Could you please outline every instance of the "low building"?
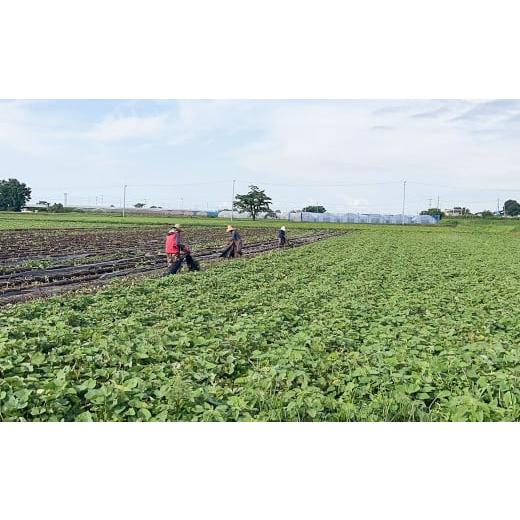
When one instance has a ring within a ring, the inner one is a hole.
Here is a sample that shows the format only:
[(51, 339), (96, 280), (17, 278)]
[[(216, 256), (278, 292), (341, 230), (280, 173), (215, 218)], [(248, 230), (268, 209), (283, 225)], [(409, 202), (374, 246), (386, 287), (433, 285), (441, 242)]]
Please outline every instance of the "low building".
[(471, 213), (469, 209), (464, 207), (453, 207), (455, 208), (445, 209), (444, 211), (445, 215), (453, 217), (454, 216), (459, 216), (470, 215)]
[(36, 213), (39, 211), (48, 211), (49, 206), (48, 205), (40, 204), (26, 204), (21, 210), (22, 213)]

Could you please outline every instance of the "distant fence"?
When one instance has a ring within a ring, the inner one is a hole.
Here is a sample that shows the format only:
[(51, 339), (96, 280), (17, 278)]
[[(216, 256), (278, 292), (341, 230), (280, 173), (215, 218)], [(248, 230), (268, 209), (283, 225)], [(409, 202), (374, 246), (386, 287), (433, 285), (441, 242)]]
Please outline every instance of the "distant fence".
[[(242, 212), (227, 210), (223, 210), (218, 213), (218, 218), (223, 218), (230, 219), (233, 213), (234, 218), (243, 219), (247, 219), (251, 218), (250, 213), (246, 212)], [(289, 220), (289, 213), (284, 212), (273, 213), (261, 212), (257, 214), (257, 219)]]
[[(187, 216), (210, 217), (218, 217), (218, 211), (179, 210), (158, 208), (125, 208), (125, 214), (142, 215), (173, 216)], [(104, 213), (116, 213), (120, 214), (122, 212), (122, 208), (118, 208), (75, 206), (85, 212)]]

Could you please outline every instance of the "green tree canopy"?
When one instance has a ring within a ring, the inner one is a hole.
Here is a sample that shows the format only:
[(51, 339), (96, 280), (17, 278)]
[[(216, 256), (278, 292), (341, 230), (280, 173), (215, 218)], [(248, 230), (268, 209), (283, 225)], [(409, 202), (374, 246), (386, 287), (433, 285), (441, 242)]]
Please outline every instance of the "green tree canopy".
[(308, 206), (303, 208), (302, 210), (303, 212), (320, 213), (324, 213), (326, 212), (326, 208), (325, 207), (320, 205), (315, 205), (317, 206)]
[(512, 199), (508, 200), (504, 203), (504, 211), (506, 216), (516, 216), (520, 215), (520, 204), (515, 200), (510, 200)]
[(30, 199), (31, 195), (31, 188), (30, 188), (16, 179), (11, 178), (7, 180), (0, 180), (0, 210), (9, 211), (20, 211)]
[(66, 212), (64, 205), (60, 203), (54, 203), (53, 205), (49, 206), (48, 211), (52, 213), (62, 213)]
[(234, 209), (250, 213), (253, 220), (256, 220), (258, 213), (266, 211), (266, 212), (270, 211), (270, 206), (272, 199), (266, 195), (264, 190), (260, 190), (256, 185), (249, 185), (250, 191), (244, 195), (236, 195), (234, 203)]

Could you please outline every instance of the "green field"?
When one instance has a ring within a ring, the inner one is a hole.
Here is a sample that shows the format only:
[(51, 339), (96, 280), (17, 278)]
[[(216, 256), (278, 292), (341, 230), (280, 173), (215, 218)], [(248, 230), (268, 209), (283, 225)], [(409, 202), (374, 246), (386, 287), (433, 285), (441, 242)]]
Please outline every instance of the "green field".
[[(83, 228), (129, 227), (158, 225), (165, 226), (178, 222), (188, 225), (205, 226), (223, 226), (228, 223), (226, 219), (199, 217), (128, 215), (124, 219), (121, 215), (104, 213), (87, 213), (73, 212), (61, 214), (57, 213), (26, 213), (0, 212), (0, 230)], [(432, 232), (442, 231), (446, 228), (455, 229), (460, 232), (501, 233), (520, 232), (520, 221), (516, 219), (451, 218), (443, 220), (440, 225), (427, 226), (360, 224), (306, 223), (291, 222), (290, 227), (313, 228), (317, 227), (343, 229), (347, 228), (371, 231), (387, 229), (406, 232), (420, 228)], [(256, 221), (235, 219), (236, 223), (243, 227), (269, 226), (279, 227), (282, 221), (263, 219)]]
[[(191, 226), (216, 226), (224, 227), (229, 223), (227, 219), (200, 217), (130, 215), (123, 218), (121, 215), (76, 213), (54, 214), (50, 213), (28, 214), (4, 212), (0, 212), (0, 230), (49, 229), (78, 228), (105, 228), (118, 227), (123, 228), (127, 227), (170, 226), (176, 223), (182, 223)], [(276, 228), (287, 222), (267, 219), (263, 219), (256, 221), (235, 219), (235, 223), (243, 227), (271, 227)], [(331, 228), (344, 229), (346, 225), (330, 224), (320, 224), (291, 222), (291, 228)]]
[(24, 213), (0, 212), (0, 230), (21, 229), (42, 229), (65, 228), (87, 228), (94, 227), (98, 228), (115, 227), (162, 225), (167, 225), (179, 221), (193, 221), (202, 225), (207, 225), (208, 222), (215, 222), (216, 218), (192, 218), (157, 216), (149, 216), (131, 215), (124, 217), (117, 215), (102, 213), (97, 214), (87, 213), (66, 213), (62, 214), (54, 213), (40, 213), (36, 214)]
[[(515, 221), (457, 221), (434, 227), (382, 226), (354, 226), (351, 234), (299, 248), (217, 265), (205, 271), (168, 278), (116, 282), (95, 294), (69, 295), (0, 309), (0, 420), (116, 420), (407, 421), (506, 421), (520, 419), (520, 242)], [(93, 216), (78, 216), (84, 224)]]

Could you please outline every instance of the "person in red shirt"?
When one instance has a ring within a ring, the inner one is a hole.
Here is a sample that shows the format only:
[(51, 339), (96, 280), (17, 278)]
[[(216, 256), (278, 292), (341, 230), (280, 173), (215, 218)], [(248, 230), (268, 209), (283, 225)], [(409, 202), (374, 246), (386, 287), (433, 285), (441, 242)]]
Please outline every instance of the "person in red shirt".
[(167, 256), (168, 268), (180, 258), (181, 248), (181, 234), (182, 230), (180, 225), (176, 224), (173, 228), (169, 230), (166, 240), (165, 247), (165, 252)]
[(176, 274), (185, 260), (190, 271), (199, 270), (199, 264), (192, 258), (189, 246), (183, 244), (183, 238), (182, 236), (183, 230), (179, 224), (176, 224), (168, 233), (165, 245), (165, 252), (167, 257), (168, 269), (168, 274)]

